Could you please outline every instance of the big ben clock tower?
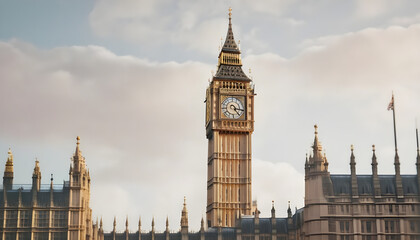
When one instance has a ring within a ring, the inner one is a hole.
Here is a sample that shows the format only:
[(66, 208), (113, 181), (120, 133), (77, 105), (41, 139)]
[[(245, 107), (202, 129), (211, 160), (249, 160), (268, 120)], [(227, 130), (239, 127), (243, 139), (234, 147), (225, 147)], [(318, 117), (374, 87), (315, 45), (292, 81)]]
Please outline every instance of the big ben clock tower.
[(251, 138), (254, 127), (254, 90), (252, 84), (252, 80), (245, 75), (242, 69), (241, 53), (234, 39), (231, 21), (231, 9), (229, 9), (229, 24), (226, 39), (218, 58), (218, 69), (206, 92), (206, 134), (208, 141), (208, 161), (207, 204), (206, 215), (209, 227), (230, 227), (235, 226), (235, 219), (240, 215), (250, 215), (252, 198), (251, 183), (252, 150)]

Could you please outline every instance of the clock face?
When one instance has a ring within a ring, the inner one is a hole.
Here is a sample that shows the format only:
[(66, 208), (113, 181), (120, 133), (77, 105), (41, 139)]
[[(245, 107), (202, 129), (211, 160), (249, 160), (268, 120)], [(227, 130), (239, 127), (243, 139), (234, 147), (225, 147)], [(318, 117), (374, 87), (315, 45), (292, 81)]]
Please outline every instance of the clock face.
[(233, 119), (237, 119), (241, 117), (244, 113), (245, 110), (242, 101), (235, 97), (227, 97), (222, 103), (221, 107), (222, 111), (223, 114), (227, 117)]

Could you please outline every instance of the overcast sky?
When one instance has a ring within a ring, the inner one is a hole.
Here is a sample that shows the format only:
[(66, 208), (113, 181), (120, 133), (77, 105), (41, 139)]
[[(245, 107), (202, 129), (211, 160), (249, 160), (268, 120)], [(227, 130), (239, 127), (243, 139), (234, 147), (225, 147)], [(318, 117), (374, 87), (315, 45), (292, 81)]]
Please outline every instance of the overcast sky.
[(252, 68), (251, 76), (256, 86), (255, 111), (255, 131), (253, 135), (253, 198), (257, 200), (263, 216), (270, 216), (271, 199), (275, 201), (278, 216), (285, 216), (289, 199), (293, 209), (303, 207), (305, 155), (310, 152), (314, 134), (313, 124), (318, 124), (320, 137), (333, 174), (349, 173), (350, 145), (354, 143), (358, 174), (371, 174), (371, 145), (376, 144), (380, 174), (393, 174), (394, 144), (393, 140), (392, 113), (386, 110), (394, 90), (396, 101), (397, 134), (402, 174), (415, 174), (416, 143), (415, 138), (415, 119), (420, 116), (420, 2), (407, 0), (320, 0), (316, 1), (294, 0), (238, 0), (222, 1), (164, 0), (118, 1), (106, 0), (88, 1), (84, 0), (14, 1), (0, 0), (0, 160), (0, 171), (4, 170), (8, 147), (13, 149), (15, 170), (15, 183), (30, 184), (35, 158), (39, 159), (44, 183), (48, 183), (52, 172), (56, 184), (68, 179), (70, 159), (75, 149), (77, 134), (81, 137), (81, 149), (91, 173), (91, 206), (94, 218), (103, 216), (106, 231), (111, 231), (113, 218), (117, 216), (117, 230), (123, 230), (125, 217), (129, 216), (130, 230), (135, 231), (140, 214), (144, 231), (149, 231), (152, 216), (159, 231), (163, 231), (167, 215), (172, 231), (179, 231), (183, 197), (187, 198), (191, 229), (198, 231), (201, 217), (205, 215), (207, 141), (205, 135), (205, 90), (216, 66), (221, 40), (226, 36), (229, 6), (233, 8), (233, 28), (236, 40), (240, 40), (244, 72)]

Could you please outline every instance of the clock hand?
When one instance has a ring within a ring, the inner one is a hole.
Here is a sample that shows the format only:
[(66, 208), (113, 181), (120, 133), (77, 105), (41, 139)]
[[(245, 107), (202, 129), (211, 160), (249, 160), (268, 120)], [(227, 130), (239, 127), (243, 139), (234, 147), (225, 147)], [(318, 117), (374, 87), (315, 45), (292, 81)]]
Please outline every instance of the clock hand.
[(241, 115), (241, 113), (237, 111), (239, 110), (243, 110), (235, 107), (237, 106), (232, 105), (229, 107), (233, 108), (234, 111), (239, 115)]

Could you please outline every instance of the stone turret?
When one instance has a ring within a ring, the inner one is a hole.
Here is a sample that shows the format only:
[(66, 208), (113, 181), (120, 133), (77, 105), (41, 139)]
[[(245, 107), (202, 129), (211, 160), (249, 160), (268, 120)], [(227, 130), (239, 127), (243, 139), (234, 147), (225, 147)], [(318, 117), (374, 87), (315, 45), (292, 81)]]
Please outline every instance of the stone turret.
[(38, 159), (36, 159), (32, 177), (32, 190), (34, 191), (38, 191), (40, 190), (41, 180), (41, 173), (39, 165), (39, 163)]
[(323, 154), (323, 148), (319, 140), (318, 131), (318, 126), (314, 125), (315, 133), (314, 142), (312, 147), (313, 151), (311, 155), (306, 159), (305, 164), (305, 204), (324, 202), (326, 201), (325, 196), (333, 193), (332, 183), (328, 169), (328, 162), (325, 154)]
[(70, 161), (72, 161), (71, 166), (69, 173), (69, 178), (70, 196), (72, 196), (70, 199), (70, 206), (83, 209), (82, 213), (84, 216), (77, 219), (73, 222), (73, 226), (78, 226), (78, 228), (73, 228), (69, 230), (70, 234), (80, 234), (85, 235), (89, 238), (91, 237), (92, 229), (92, 211), (89, 206), (90, 204), (90, 176), (89, 172), (87, 168), (85, 159), (82, 155), (80, 148), (80, 138), (81, 137), (77, 136), (76, 148), (73, 156)]
[(325, 154), (323, 154), (322, 150), (322, 146), (318, 138), (318, 126), (316, 125), (314, 126), (315, 130), (315, 134), (314, 141), (312, 148), (313, 148), (313, 152), (311, 156), (307, 159), (305, 163), (306, 175), (309, 175), (323, 173), (327, 173), (328, 171), (328, 165), (329, 165)]
[(271, 218), (272, 234), (272, 240), (276, 240), (277, 233), (276, 222), (276, 216), (274, 204), (274, 199), (272, 202), (271, 214)]
[(13, 155), (10, 148), (9, 148), (7, 161), (6, 161), (3, 179), (3, 189), (7, 191), (7, 190), (11, 190), (13, 186), (14, 171), (13, 168)]
[(36, 159), (32, 177), (32, 205), (35, 206), (37, 205), (38, 193), (40, 191), (41, 183), (41, 173), (39, 165), (39, 161)]

